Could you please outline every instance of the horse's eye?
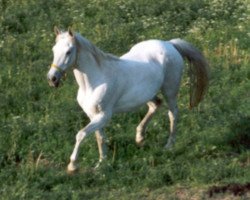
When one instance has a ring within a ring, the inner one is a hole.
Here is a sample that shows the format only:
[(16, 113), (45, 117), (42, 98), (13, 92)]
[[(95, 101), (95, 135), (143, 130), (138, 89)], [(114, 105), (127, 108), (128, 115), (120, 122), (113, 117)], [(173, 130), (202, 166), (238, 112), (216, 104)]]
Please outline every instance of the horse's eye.
[(72, 53), (71, 52), (70, 50), (66, 52), (67, 57), (68, 56)]

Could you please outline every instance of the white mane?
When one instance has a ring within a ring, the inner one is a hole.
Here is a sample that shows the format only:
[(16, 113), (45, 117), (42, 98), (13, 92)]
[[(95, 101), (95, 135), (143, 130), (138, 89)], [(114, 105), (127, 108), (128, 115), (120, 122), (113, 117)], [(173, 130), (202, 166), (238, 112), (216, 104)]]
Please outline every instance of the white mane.
[(88, 40), (82, 36), (78, 33), (75, 34), (76, 43), (78, 46), (78, 48), (81, 48), (91, 53), (95, 60), (97, 61), (98, 65), (101, 65), (102, 61), (105, 60), (116, 60), (120, 59), (116, 56), (112, 54), (106, 53), (101, 50), (94, 45)]

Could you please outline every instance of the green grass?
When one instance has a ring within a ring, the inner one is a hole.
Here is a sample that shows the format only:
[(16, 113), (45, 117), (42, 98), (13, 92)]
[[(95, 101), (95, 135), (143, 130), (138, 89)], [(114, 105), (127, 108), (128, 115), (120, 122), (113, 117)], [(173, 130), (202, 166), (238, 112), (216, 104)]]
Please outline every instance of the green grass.
[[(244, 0), (230, 1), (180, 1), (161, 1), (141, 0), (135, 2), (131, 0), (85, 1), (79, 6), (77, 1), (47, 1), (23, 0), (18, 2), (2, 0), (0, 4), (0, 155), (0, 199), (148, 199), (207, 199), (210, 187), (235, 183), (244, 184), (250, 181), (250, 111), (249, 24), (249, 2)], [(106, 128), (108, 148), (108, 160), (97, 170), (93, 169), (98, 159), (98, 149), (93, 135), (86, 139), (81, 146), (79, 158), (80, 172), (72, 176), (66, 173), (66, 167), (75, 142), (75, 135), (80, 128), (87, 124), (88, 120), (77, 104), (76, 99), (77, 86), (70, 71), (62, 87), (56, 90), (48, 86), (46, 76), (52, 57), (51, 48), (54, 42), (54, 34), (52, 30), (54, 25), (65, 27), (71, 26), (105, 51), (120, 55), (125, 52), (135, 43), (150, 38), (168, 39), (179, 37), (186, 39), (201, 49), (209, 60), (211, 67), (211, 77), (209, 90), (203, 102), (191, 112), (188, 108), (188, 78), (185, 72), (179, 96), (180, 113), (176, 145), (170, 152), (162, 149), (167, 140), (169, 126), (167, 115), (167, 106), (165, 102), (149, 126), (144, 147), (140, 148), (135, 145), (135, 128), (146, 112), (145, 106), (134, 113), (115, 115)], [(229, 192), (213, 197), (219, 199), (249, 199), (249, 193), (238, 197)]]

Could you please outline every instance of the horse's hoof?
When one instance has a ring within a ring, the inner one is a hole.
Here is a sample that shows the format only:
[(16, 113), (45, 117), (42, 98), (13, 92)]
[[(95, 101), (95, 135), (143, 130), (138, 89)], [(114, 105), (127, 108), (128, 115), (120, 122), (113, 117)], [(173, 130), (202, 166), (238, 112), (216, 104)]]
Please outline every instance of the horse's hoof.
[(101, 162), (99, 162), (95, 165), (94, 170), (95, 170), (99, 169), (101, 165)]
[(112, 171), (113, 171), (112, 163), (111, 165), (107, 160), (103, 160), (105, 161), (98, 162), (96, 166), (93, 168), (94, 172), (103, 173), (108, 173)]
[(136, 142), (137, 147), (141, 147), (140, 148), (144, 146), (145, 143), (143, 139), (142, 141), (138, 142)]
[(74, 164), (73, 163), (69, 163), (67, 167), (67, 173), (70, 175), (74, 174), (78, 171), (78, 167)]
[(144, 137), (140, 136), (137, 136), (136, 139), (136, 143), (138, 147), (143, 147), (144, 145)]
[(97, 164), (95, 165), (94, 170), (100, 169), (100, 168), (106, 164), (107, 164), (106, 158), (99, 160)]

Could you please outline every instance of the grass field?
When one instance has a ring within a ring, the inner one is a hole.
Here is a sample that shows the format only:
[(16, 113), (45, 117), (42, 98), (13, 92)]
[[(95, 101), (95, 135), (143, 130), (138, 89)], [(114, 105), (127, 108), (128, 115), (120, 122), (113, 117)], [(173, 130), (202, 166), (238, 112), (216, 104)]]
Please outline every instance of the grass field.
[[(160, 0), (156, 1), (150, 0), (87, 0), (81, 3), (75, 0), (68, 1), (64, 0), (38, 0), (0, 0), (0, 199), (120, 199), (250, 199), (250, 63), (249, 0), (180, 0), (172, 1)], [(203, 102), (193, 110), (188, 110), (189, 92), (188, 66), (186, 67), (179, 96), (179, 107), (180, 113), (176, 145), (172, 150), (167, 151), (162, 148), (167, 140), (169, 125), (167, 115), (167, 106), (165, 102), (147, 129), (145, 145), (140, 149), (135, 143), (135, 128), (146, 112), (146, 106), (133, 113), (115, 115), (106, 128), (108, 148), (108, 160), (97, 170), (93, 169), (98, 159), (98, 149), (93, 135), (86, 139), (81, 146), (79, 158), (80, 171), (74, 175), (68, 175), (65, 170), (75, 141), (75, 134), (89, 121), (76, 102), (77, 85), (70, 70), (62, 86), (56, 90), (49, 87), (46, 78), (48, 67), (52, 61), (51, 49), (54, 43), (53, 27), (56, 25), (65, 29), (69, 26), (86, 37), (104, 51), (119, 55), (129, 50), (131, 46), (140, 41), (155, 38), (167, 40), (180, 37), (192, 43), (204, 52), (211, 66), (211, 76), (209, 90)]]

